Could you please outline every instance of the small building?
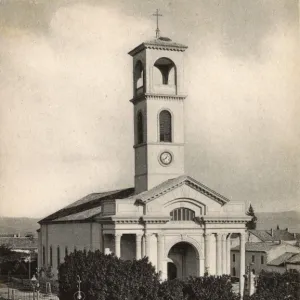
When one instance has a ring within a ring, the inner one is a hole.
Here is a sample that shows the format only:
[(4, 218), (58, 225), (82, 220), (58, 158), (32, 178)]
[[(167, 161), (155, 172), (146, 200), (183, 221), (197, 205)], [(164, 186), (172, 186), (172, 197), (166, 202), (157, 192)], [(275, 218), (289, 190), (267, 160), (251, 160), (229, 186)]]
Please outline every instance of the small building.
[(290, 252), (286, 252), (284, 253), (268, 263), (265, 269), (266, 271), (273, 272), (283, 273), (287, 270), (286, 265), (289, 259), (290, 259), (294, 256), (299, 254), (292, 253)]
[(300, 254), (298, 254), (300, 253), (296, 254), (289, 258), (287, 262), (286, 263), (286, 269), (289, 270), (296, 270), (300, 272)]
[[(289, 244), (284, 242), (275, 243), (267, 242), (247, 242), (245, 248), (246, 246), (245, 263), (245, 268), (249, 267), (255, 274), (259, 274), (261, 270), (272, 271), (280, 272), (286, 270), (283, 266), (286, 260), (290, 258), (295, 254), (300, 253), (300, 248)], [(239, 262), (240, 264), (239, 252), (240, 246), (237, 246), (231, 249), (231, 276), (236, 277), (239, 273)]]
[(0, 245), (5, 245), (11, 248), (12, 251), (19, 252), (28, 253), (33, 252), (37, 252), (38, 246), (38, 239), (33, 237), (26, 237), (17, 236), (13, 237), (0, 237)]

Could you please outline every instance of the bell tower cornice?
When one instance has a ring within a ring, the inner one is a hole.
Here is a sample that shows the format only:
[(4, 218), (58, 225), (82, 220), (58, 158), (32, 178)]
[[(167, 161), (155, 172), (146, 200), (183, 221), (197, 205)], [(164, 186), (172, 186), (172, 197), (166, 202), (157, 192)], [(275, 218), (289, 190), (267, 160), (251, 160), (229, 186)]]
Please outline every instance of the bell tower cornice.
[(174, 95), (158, 94), (146, 93), (135, 97), (130, 100), (133, 104), (136, 104), (142, 101), (147, 100), (155, 100), (174, 101), (183, 101), (188, 96), (186, 95)]
[(155, 39), (147, 41), (146, 41), (142, 43), (129, 52), (127, 53), (133, 57), (137, 54), (145, 49), (163, 50), (174, 51), (184, 52), (188, 47), (183, 44), (175, 42), (174, 42), (170, 39), (166, 37), (160, 37)]

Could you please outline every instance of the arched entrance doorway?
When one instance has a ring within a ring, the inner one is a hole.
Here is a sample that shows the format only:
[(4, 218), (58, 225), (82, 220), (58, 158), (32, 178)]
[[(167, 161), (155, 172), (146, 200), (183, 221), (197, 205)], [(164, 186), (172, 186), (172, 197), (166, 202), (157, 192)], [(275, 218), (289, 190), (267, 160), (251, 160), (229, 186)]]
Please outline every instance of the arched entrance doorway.
[(196, 249), (190, 244), (186, 242), (180, 242), (172, 246), (168, 254), (168, 259), (173, 262), (168, 262), (168, 279), (181, 278), (185, 278), (189, 276), (199, 276), (199, 256)]
[(172, 262), (168, 262), (167, 264), (168, 280), (172, 280), (176, 278), (177, 278), (177, 269), (176, 265)]

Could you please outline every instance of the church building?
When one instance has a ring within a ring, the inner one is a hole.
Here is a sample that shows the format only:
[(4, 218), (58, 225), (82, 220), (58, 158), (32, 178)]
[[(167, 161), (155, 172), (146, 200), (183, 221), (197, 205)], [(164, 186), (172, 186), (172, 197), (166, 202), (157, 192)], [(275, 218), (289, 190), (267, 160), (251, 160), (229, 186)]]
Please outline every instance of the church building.
[(205, 272), (212, 275), (231, 274), (230, 255), (230, 237), (232, 233), (239, 236), (240, 250), (240, 289), (242, 293), (245, 270), (245, 224), (250, 218), (246, 216), (244, 203), (230, 200), (214, 191), (193, 178), (185, 174), (184, 161), (185, 138), (184, 127), (184, 108), (186, 96), (184, 80), (185, 69), (184, 58), (187, 46), (163, 37), (157, 37), (156, 39), (144, 42), (129, 52), (133, 61), (133, 97), (130, 101), (133, 106), (135, 171), (135, 183), (133, 187), (99, 193), (90, 194), (39, 221), (39, 268), (52, 266), (55, 271), (58, 265), (63, 262), (65, 255), (75, 250), (94, 250), (99, 249), (105, 253), (113, 253), (124, 260), (141, 258), (147, 255), (163, 279), (183, 278), (189, 276), (203, 276)]

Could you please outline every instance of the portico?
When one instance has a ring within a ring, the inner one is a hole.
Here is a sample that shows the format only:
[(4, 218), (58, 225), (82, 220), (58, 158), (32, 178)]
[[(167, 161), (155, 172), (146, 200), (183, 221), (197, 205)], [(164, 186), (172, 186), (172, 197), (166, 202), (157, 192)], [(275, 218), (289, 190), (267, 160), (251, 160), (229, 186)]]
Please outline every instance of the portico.
[[(202, 276), (206, 273), (212, 275), (230, 274), (230, 236), (234, 233), (240, 235), (241, 249), (244, 249), (245, 239), (245, 224), (249, 218), (243, 214), (244, 208), (243, 203), (237, 202), (231, 203), (225, 197), (217, 198), (217, 194), (210, 190), (205, 192), (205, 188), (201, 185), (202, 190), (197, 190), (198, 182), (187, 176), (182, 177), (163, 183), (157, 191), (150, 190), (142, 195), (136, 195), (126, 199), (116, 199), (114, 209), (110, 215), (100, 215), (95, 218), (96, 223), (101, 224), (103, 239), (102, 250), (108, 249), (123, 259), (138, 259), (147, 256), (156, 269), (160, 273), (163, 280), (169, 278), (182, 278), (190, 276)], [(242, 267), (240, 277), (242, 291), (244, 270)], [(110, 202), (103, 200), (103, 211)], [(244, 256), (242, 255), (241, 265), (244, 265)]]
[[(168, 277), (166, 272), (167, 268), (166, 264), (171, 261), (176, 265), (179, 256), (182, 256), (187, 245), (196, 252), (193, 258), (193, 264), (196, 266), (195, 271), (192, 272), (194, 276), (203, 276), (205, 272), (210, 275), (221, 275), (226, 274), (230, 275), (230, 246), (230, 234), (209, 233), (205, 235), (204, 243), (200, 244), (204, 236), (196, 236), (192, 234), (176, 235), (165, 233), (165, 234), (161, 233), (150, 235), (135, 234), (135, 243), (129, 247), (125, 238), (129, 234), (124, 234), (118, 233), (114, 235), (114, 244), (108, 243), (104, 246), (104, 250), (108, 249), (117, 256), (123, 259), (140, 259), (145, 256), (149, 257), (151, 262), (155, 266), (157, 271), (161, 272), (161, 278), (165, 279)], [(245, 244), (244, 233), (240, 233), (240, 244), (243, 248), (242, 242)], [(182, 273), (182, 277), (186, 274), (187, 277), (191, 275), (187, 273)], [(169, 241), (167, 246), (165, 246), (165, 241)], [(145, 242), (146, 247), (143, 246), (143, 239)], [(157, 249), (155, 254), (152, 249)], [(224, 241), (226, 242), (218, 242), (218, 240)], [(142, 251), (144, 247), (146, 251)], [(152, 260), (155, 256), (156, 260)], [(112, 246), (110, 248), (105, 246)], [(184, 257), (187, 258), (188, 254)]]

